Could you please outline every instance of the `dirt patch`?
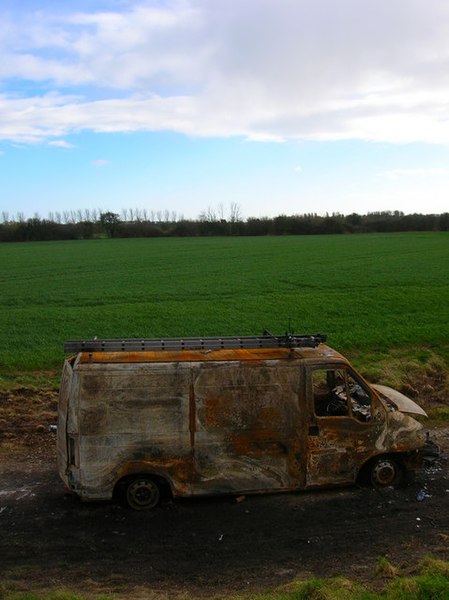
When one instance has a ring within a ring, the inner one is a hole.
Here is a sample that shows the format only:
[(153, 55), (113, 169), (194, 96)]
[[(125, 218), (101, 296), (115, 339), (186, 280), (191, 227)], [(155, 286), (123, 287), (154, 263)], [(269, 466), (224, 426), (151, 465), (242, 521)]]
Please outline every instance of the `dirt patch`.
[[(133, 512), (113, 503), (82, 504), (73, 495), (67, 495), (56, 473), (55, 458), (55, 435), (47, 427), (55, 422), (56, 394), (49, 392), (28, 395), (1, 396), (1, 418), (17, 404), (18, 414), (8, 416), (1, 430), (2, 461), (0, 465), (0, 578), (21, 589), (33, 589), (66, 586), (74, 590), (96, 593), (110, 592), (127, 597), (154, 594), (154, 598), (189, 593), (192, 597), (225, 595), (237, 591), (256, 591), (285, 583), (297, 577), (343, 575), (370, 582), (374, 578), (379, 557), (385, 556), (398, 567), (411, 568), (422, 557), (430, 554), (449, 561), (449, 478), (447, 463), (441, 462), (422, 473), (419, 480), (405, 488), (378, 490), (360, 487), (319, 492), (282, 494), (236, 498), (231, 497), (197, 500), (176, 500), (148, 513)], [(433, 431), (433, 436), (447, 453), (449, 449), (449, 431), (447, 427)], [(26, 409), (31, 402), (36, 410)]]
[(30, 388), (22, 387), (12, 390), (0, 392), (0, 457), (4, 465), (25, 455), (28, 461), (47, 457), (48, 453), (49, 432), (51, 427), (55, 425), (57, 420), (57, 412), (58, 392), (53, 390), (37, 390)]

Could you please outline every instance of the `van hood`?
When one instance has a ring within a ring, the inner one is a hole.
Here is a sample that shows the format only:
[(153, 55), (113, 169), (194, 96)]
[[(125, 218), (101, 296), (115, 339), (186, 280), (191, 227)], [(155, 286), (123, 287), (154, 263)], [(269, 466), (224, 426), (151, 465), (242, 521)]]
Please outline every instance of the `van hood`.
[(416, 403), (403, 394), (387, 386), (375, 384), (371, 386), (383, 397), (395, 407), (399, 411), (406, 414), (428, 416), (426, 412)]

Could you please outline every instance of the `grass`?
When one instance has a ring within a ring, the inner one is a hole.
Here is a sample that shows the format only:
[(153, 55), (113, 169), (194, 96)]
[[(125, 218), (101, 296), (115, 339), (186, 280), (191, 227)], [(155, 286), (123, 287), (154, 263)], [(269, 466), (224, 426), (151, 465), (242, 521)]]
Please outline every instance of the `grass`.
[(404, 348), (390, 348), (383, 351), (354, 353), (352, 362), (369, 381), (382, 383), (402, 392), (412, 399), (418, 400), (420, 405), (425, 409), (430, 418), (426, 421), (427, 425), (437, 426), (447, 423), (449, 419), (449, 408), (448, 404), (449, 392), (449, 362), (443, 353), (438, 355), (440, 348), (436, 349), (415, 346)]
[(174, 336), (259, 334), (265, 327), (276, 333), (287, 331), (290, 317), (296, 332), (324, 332), (328, 334), (330, 344), (368, 364), (376, 365), (375, 356), (387, 356), (391, 349), (410, 348), (414, 359), (428, 349), (449, 362), (449, 232), (430, 233), (246, 238), (199, 238), (106, 240), (12, 244), (0, 244), (0, 329), (2, 333), (0, 355), (0, 387), (16, 377), (17, 372), (45, 371), (47, 378), (58, 372), (63, 358), (63, 341), (70, 338), (109, 337), (163, 337)]
[[(225, 596), (226, 600), (446, 600), (449, 596), (449, 562), (427, 557), (417, 566), (413, 575), (401, 573), (400, 569), (390, 564), (386, 558), (380, 558), (374, 576), (374, 587), (342, 577), (327, 579), (312, 578), (307, 580), (295, 580), (288, 584), (271, 591), (260, 593), (245, 593), (241, 595)], [(127, 596), (81, 595), (68, 591), (51, 591), (38, 593), (13, 591), (6, 585), (0, 585), (0, 600), (110, 600)], [(169, 597), (185, 600), (192, 600), (188, 594), (168, 596), (164, 593), (149, 591), (143, 597), (155, 600), (165, 600)], [(210, 600), (220, 600), (216, 596)]]

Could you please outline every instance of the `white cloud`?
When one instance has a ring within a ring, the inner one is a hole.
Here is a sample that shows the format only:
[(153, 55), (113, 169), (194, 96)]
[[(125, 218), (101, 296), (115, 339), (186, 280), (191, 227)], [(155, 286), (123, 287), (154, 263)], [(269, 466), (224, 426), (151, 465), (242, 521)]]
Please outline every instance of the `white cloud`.
[[(174, 0), (166, 4), (143, 1), (125, 4), (127, 10), (56, 15), (45, 12), (4, 16), (0, 44), (3, 59), (0, 68), (4, 94), (0, 99), (0, 139), (33, 142), (82, 130), (105, 131), (170, 130), (198, 136), (239, 136), (258, 141), (359, 139), (400, 143), (419, 141), (448, 144), (449, 133), (449, 5), (442, 0), (395, 2), (388, 0), (367, 3), (356, 0), (278, 0), (227, 0)], [(14, 90), (14, 83), (31, 80), (41, 92), (30, 95)]]
[(110, 162), (109, 160), (101, 159), (98, 159), (91, 161), (91, 164), (96, 167), (104, 167), (111, 163)]
[(74, 145), (64, 140), (53, 140), (55, 141), (50, 141), (49, 144), (51, 146), (58, 147), (66, 149), (70, 149), (75, 147)]

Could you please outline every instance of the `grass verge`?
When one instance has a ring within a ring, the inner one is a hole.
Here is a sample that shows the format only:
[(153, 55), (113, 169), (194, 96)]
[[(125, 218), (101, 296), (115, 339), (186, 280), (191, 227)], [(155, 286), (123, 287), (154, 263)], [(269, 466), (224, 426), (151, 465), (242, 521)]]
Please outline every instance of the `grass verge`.
[[(327, 579), (312, 578), (305, 580), (297, 579), (288, 584), (267, 592), (213, 597), (214, 600), (355, 600), (447, 600), (449, 596), (449, 562), (432, 558), (423, 559), (412, 573), (402, 573), (398, 567), (391, 565), (387, 559), (381, 557), (373, 575), (373, 581), (370, 585), (358, 582), (342, 577)], [(65, 590), (55, 590), (42, 592), (14, 591), (5, 583), (0, 585), (0, 599), (5, 600), (109, 600), (130, 597), (122, 594), (116, 596), (81, 594)], [(183, 594), (174, 596), (147, 590), (144, 595), (139, 594), (138, 597), (154, 600), (166, 600), (174, 597), (185, 600), (193, 600), (193, 596)]]
[(365, 352), (355, 352), (350, 357), (354, 365), (367, 380), (372, 383), (380, 383), (391, 387), (401, 392), (416, 402), (425, 409), (429, 417), (425, 424), (436, 426), (446, 424), (449, 420), (449, 358), (446, 347), (439, 348), (415, 346)]

